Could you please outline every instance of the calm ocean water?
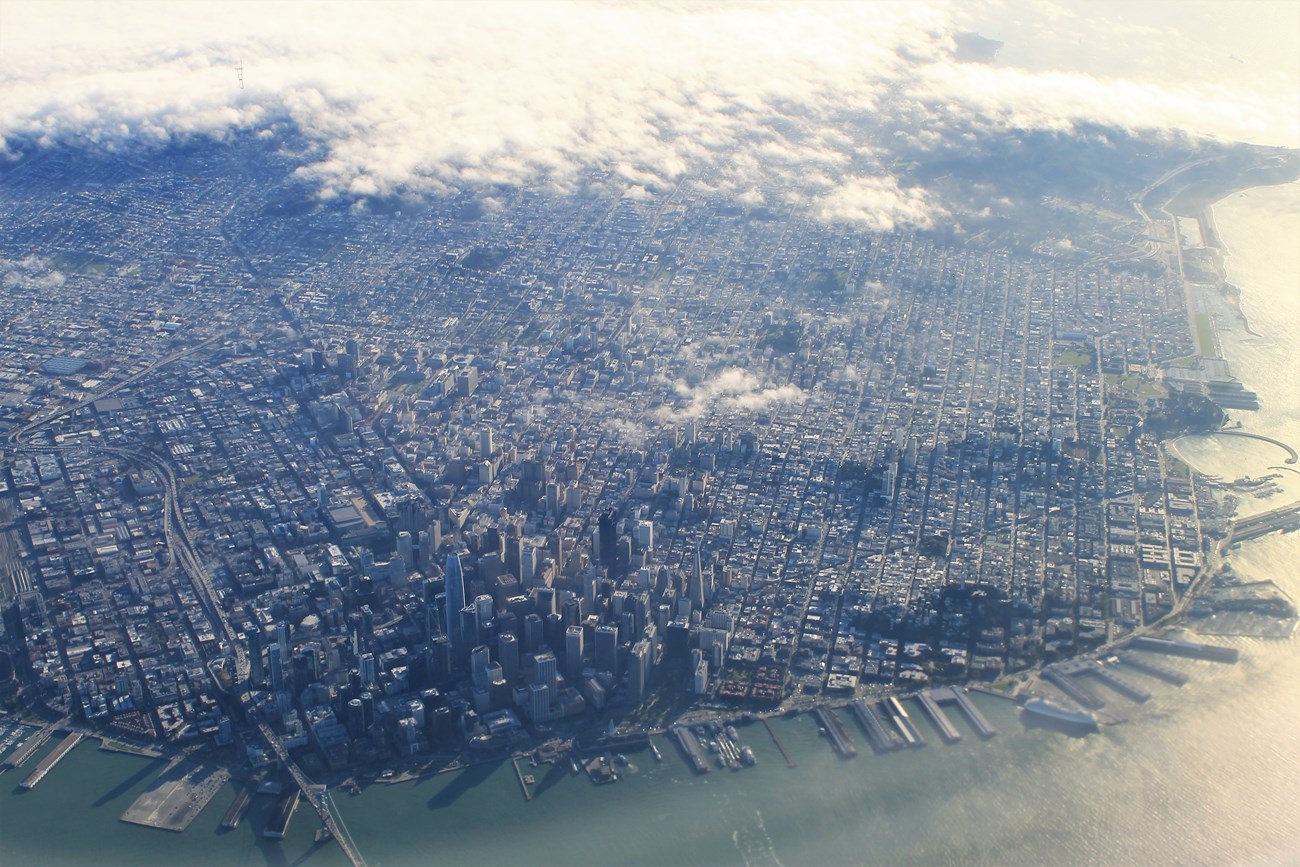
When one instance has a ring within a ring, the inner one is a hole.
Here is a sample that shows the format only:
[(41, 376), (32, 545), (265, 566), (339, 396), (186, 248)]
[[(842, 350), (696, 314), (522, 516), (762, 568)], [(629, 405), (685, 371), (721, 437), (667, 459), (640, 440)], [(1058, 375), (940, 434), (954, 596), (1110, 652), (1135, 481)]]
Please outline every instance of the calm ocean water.
[[(984, 695), (975, 698), (1001, 734), (983, 743), (954, 715), (965, 736), (960, 744), (945, 747), (928, 727), (931, 744), (922, 750), (873, 757), (850, 722), (863, 753), (850, 762), (837, 759), (809, 716), (773, 722), (798, 766), (788, 769), (761, 725), (740, 732), (760, 759), (756, 769), (694, 777), (668, 740), (660, 740), (663, 763), (636, 752), (624, 783), (599, 789), (562, 766), (538, 769), (536, 797), (525, 804), (509, 763), (337, 797), (340, 811), (369, 864), (379, 867), (437, 862), (511, 863), (758, 864), (885, 863), (966, 864), (1049, 863), (1300, 863), (1300, 734), (1300, 638), (1286, 640), (1222, 639), (1243, 651), (1237, 666), (1173, 660), (1192, 677), (1182, 689), (1143, 679), (1156, 696), (1141, 707), (1115, 699), (1131, 720), (1083, 740), (1021, 727), (1011, 703)], [(182, 835), (118, 823), (118, 817), (161, 769), (162, 763), (99, 752), (88, 743), (75, 749), (33, 792), (18, 793), (22, 772), (10, 772), (0, 798), (0, 864), (209, 864), (330, 865), (344, 863), (333, 845), (314, 845), (315, 814), (300, 810), (285, 841), (262, 841), (270, 800), (260, 800), (238, 830), (224, 834), (215, 830), (235, 791), (229, 786)], [(1263, 398), (1260, 412), (1238, 414), (1246, 429), (1300, 445), (1300, 249), (1300, 185), (1248, 191), (1215, 209), (1223, 236), (1230, 247), (1229, 274), (1244, 289), (1244, 307), (1258, 338), (1238, 329), (1224, 332), (1223, 344), (1237, 374)], [(1232, 553), (1232, 564), (1244, 578), (1273, 580), (1300, 599), (1300, 533), (1251, 541)], [(1186, 444), (1184, 450), (1202, 470), (1229, 478), (1262, 472), (1280, 459), (1275, 449), (1210, 439)], [(1289, 482), (1286, 500), (1300, 497), (1300, 487)]]

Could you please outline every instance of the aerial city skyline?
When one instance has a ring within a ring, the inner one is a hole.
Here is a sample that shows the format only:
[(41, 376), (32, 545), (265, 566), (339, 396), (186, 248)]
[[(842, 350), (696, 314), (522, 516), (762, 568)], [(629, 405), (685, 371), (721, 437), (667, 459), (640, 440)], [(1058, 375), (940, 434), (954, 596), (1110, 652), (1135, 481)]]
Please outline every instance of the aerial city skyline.
[[(1080, 795), (1031, 796), (994, 839), (942, 825), (944, 775), (981, 794), (989, 766), (1053, 765), (1084, 749), (1143, 810), (1095, 806), (1097, 828), (1201, 823), (1203, 836), (1151, 837), (1190, 858), (1283, 861), (1300, 846), (1300, 827), (1283, 819), (1296, 752), (1262, 761), (1288, 708), (1262, 704), (1293, 685), (1298, 508), (1294, 232), (1300, 159), (1300, 10), (1284, 4), (481, 4), (46, 4), (0, 3), (0, 212), (0, 600), (0, 758), (15, 783), (0, 828), (5, 858), (85, 864), (97, 834), (109, 863), (313, 858), (318, 863), (415, 863), (431, 838), (464, 860), (594, 860), (615, 845), (540, 816), (647, 806), (684, 828), (679, 845), (632, 829), (612, 860), (632, 863), (1133, 861), (1145, 852), (1015, 830)], [(1182, 799), (1188, 739), (1169, 719), (1242, 701), (1260, 709), (1223, 764), (1254, 767), (1258, 789), (1215, 825)], [(876, 774), (912, 781), (915, 793), (887, 831), (885, 800), (838, 815), (837, 786), (876, 788)], [(490, 819), (548, 841), (533, 853), (474, 830)], [(780, 786), (800, 787), (819, 819), (764, 800)], [(44, 823), (63, 813), (100, 830), (51, 841)], [(74, 806), (76, 773), (103, 783), (96, 814)], [(670, 805), (660, 792), (708, 782)], [(618, 793), (590, 803), (580, 783)]]

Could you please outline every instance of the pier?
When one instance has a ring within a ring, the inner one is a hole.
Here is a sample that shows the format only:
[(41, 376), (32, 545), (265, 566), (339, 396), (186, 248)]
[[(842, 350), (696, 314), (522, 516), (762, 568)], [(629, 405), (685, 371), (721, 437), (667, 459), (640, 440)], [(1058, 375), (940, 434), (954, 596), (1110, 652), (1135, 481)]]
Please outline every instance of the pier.
[(2, 769), (8, 769), (20, 767), (42, 746), (49, 740), (58, 725), (53, 723), (47, 725), (36, 732), (16, 748), (12, 754), (3, 761)]
[(1151, 651), (1166, 654), (1229, 664), (1235, 664), (1240, 656), (1237, 648), (1179, 640), (1174, 640), (1144, 636), (1140, 636), (1131, 640), (1127, 646), (1135, 649)]
[(772, 740), (777, 747), (786, 762), (788, 767), (793, 768), (797, 766), (788, 753), (779, 737), (765, 717), (761, 721), (767, 730)]
[(35, 787), (53, 767), (84, 739), (84, 735), (79, 732), (67, 735), (64, 740), (42, 759), (31, 773), (18, 787), (24, 790), (29, 790)]
[(1264, 536), (1276, 531), (1287, 531), (1300, 529), (1300, 502), (1285, 506), (1237, 520), (1232, 521), (1226, 543), (1228, 545)]
[(697, 773), (708, 773), (711, 769), (704, 751), (693, 732), (685, 725), (675, 725), (671, 729), (673, 735), (692, 766)]
[(919, 731), (912, 722), (906, 710), (895, 696), (891, 696), (883, 700), (882, 705), (899, 731), (903, 740), (909, 747), (916, 748), (925, 746), (925, 740)]
[(256, 791), (256, 786), (250, 783), (242, 786), (235, 799), (222, 818), (220, 825), (222, 829), (231, 830), (236, 829), (251, 803), (253, 795)]
[(1123, 665), (1176, 686), (1182, 686), (1186, 684), (1189, 678), (1183, 673), (1151, 661), (1143, 659), (1131, 653), (1122, 653), (1117, 656)]
[(900, 749), (904, 746), (903, 740), (894, 732), (888, 729), (873, 708), (863, 699), (858, 699), (851, 703), (850, 707), (864, 731), (873, 749), (877, 752), (884, 752)]
[(302, 793), (300, 788), (294, 788), (282, 798), (263, 833), (264, 837), (270, 839), (282, 839), (287, 832), (289, 824), (298, 805)]
[(857, 756), (857, 749), (845, 730), (841, 721), (834, 711), (824, 705), (818, 705), (814, 710), (834, 748), (841, 758), (851, 758)]
[(1090, 689), (1078, 683), (1070, 674), (1078, 673), (1077, 666), (1070, 666), (1066, 671), (1052, 665), (1042, 670), (1042, 677), (1057, 687), (1070, 698), (1083, 707), (1092, 710), (1101, 709), (1105, 703), (1097, 694)]
[(930, 696), (941, 706), (950, 701), (958, 707), (981, 738), (988, 739), (997, 735), (996, 730), (970, 699), (962, 687), (941, 687), (930, 690)]
[(229, 771), (222, 766), (209, 762), (196, 763), (177, 756), (121, 815), (119, 821), (183, 833), (229, 779)]
[(955, 743), (961, 741), (961, 736), (935, 700), (930, 692), (922, 691), (915, 696), (923, 709), (938, 729), (943, 740), (947, 743)]
[(531, 800), (531, 794), (528, 787), (527, 782), (518, 764), (518, 758), (512, 755), (511, 762), (526, 802)]
[(1151, 699), (1150, 692), (1098, 662), (1096, 662), (1084, 669), (1084, 673), (1090, 674), (1100, 680), (1108, 686), (1131, 700), (1141, 703)]

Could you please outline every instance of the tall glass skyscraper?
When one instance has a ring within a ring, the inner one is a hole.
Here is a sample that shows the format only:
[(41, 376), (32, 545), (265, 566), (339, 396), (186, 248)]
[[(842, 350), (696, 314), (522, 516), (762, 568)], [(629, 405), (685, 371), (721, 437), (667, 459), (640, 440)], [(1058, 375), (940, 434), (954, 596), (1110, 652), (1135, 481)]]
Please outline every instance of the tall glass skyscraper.
[(445, 623), (449, 640), (455, 645), (459, 643), (459, 613), (466, 604), (464, 578), (459, 554), (454, 552), (448, 555), (445, 566)]

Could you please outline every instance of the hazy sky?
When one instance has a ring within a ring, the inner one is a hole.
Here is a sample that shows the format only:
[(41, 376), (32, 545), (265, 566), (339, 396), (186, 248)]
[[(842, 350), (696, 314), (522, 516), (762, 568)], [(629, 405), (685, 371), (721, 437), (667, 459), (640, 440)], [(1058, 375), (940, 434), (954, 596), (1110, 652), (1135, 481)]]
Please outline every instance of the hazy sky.
[[(9, 147), (21, 136), (121, 148), (192, 134), (269, 129), (290, 120), (314, 146), (302, 173), (325, 195), (423, 191), (526, 182), (564, 187), (589, 166), (608, 168), (635, 195), (690, 174), (754, 199), (774, 185), (796, 185), (829, 218), (857, 219), (880, 229), (904, 222), (923, 226), (941, 208), (920, 188), (898, 185), (895, 154), (975, 140), (985, 131), (1018, 128), (1067, 130), (1082, 120), (1146, 129), (1175, 129), (1271, 144), (1300, 145), (1300, 2), (1241, 0), (1222, 4), (1030, 0), (976, 3), (548, 3), (68, 2), (0, 0), (0, 135)], [(993, 65), (959, 64), (951, 56), (954, 32), (974, 30), (1008, 43)], [(236, 66), (242, 59), (246, 89), (238, 87)]]

